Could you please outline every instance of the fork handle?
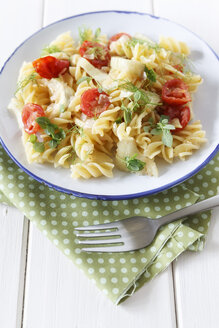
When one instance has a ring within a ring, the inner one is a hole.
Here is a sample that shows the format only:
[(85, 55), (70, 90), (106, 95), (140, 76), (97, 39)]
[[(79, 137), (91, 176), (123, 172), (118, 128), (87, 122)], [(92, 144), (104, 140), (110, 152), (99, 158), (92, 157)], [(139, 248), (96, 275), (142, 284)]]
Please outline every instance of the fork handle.
[(190, 215), (206, 210), (219, 206), (219, 195), (215, 195), (217, 196), (212, 197), (187, 207), (174, 212), (162, 217), (163, 218), (158, 219), (158, 223), (160, 223), (160, 226), (170, 223), (176, 220), (177, 219), (182, 218), (185, 220), (188, 215)]

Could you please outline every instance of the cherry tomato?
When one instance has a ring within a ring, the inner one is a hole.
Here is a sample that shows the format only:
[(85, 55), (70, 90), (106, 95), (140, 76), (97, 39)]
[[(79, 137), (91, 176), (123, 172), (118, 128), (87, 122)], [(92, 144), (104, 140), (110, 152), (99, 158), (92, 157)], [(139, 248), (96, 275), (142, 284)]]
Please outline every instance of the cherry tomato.
[(22, 114), (22, 121), (24, 125), (24, 129), (29, 135), (34, 134), (39, 131), (40, 127), (36, 121), (35, 122), (36, 118), (40, 117), (45, 116), (44, 110), (43, 109), (40, 105), (29, 103), (23, 107)]
[(86, 59), (94, 66), (99, 69), (103, 67), (104, 66), (108, 66), (110, 61), (111, 55), (110, 57), (109, 49), (106, 47), (96, 42), (90, 41), (84, 41), (81, 46), (79, 50), (80, 55)]
[(178, 118), (180, 123), (182, 127), (180, 128), (176, 128), (174, 131), (174, 132), (179, 131), (185, 128), (185, 127), (188, 123), (190, 120), (190, 108), (187, 106), (177, 105), (179, 106), (173, 106), (169, 105), (164, 109), (163, 114), (169, 117), (170, 119), (170, 121), (175, 118)]
[(111, 43), (118, 40), (121, 36), (125, 35), (129, 37), (130, 39), (131, 37), (129, 34), (122, 32), (117, 34), (116, 34), (112, 36), (109, 40), (109, 47)]
[(163, 85), (162, 90), (162, 100), (167, 103), (170, 104), (178, 105), (180, 104), (184, 104), (190, 101), (191, 101), (191, 97), (189, 91), (188, 92), (188, 87), (182, 80), (178, 79), (175, 78), (168, 81)]
[(104, 92), (99, 92), (97, 88), (87, 89), (82, 95), (81, 98), (81, 109), (83, 113), (89, 117), (97, 117), (104, 111), (109, 107), (110, 103), (108, 95)]
[(45, 57), (39, 58), (32, 62), (33, 66), (35, 70), (41, 77), (49, 79), (53, 78), (57, 78), (60, 74), (64, 74), (67, 70), (69, 66), (69, 61), (67, 60), (60, 60), (52, 56), (47, 56)]

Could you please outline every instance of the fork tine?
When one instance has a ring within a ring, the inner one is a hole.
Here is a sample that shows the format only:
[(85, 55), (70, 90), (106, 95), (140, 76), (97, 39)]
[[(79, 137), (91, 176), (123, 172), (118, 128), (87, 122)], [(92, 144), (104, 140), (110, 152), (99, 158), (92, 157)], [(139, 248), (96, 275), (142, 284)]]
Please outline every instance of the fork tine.
[(105, 237), (116, 236), (120, 236), (120, 235), (118, 231), (112, 231), (114, 232), (109, 232), (93, 233), (77, 233), (76, 236), (79, 237), (86, 237), (90, 238), (97, 237)]
[(79, 231), (96, 230), (106, 229), (111, 228), (109, 229), (118, 228), (119, 224), (116, 222), (111, 222), (109, 223), (101, 224), (88, 226), (82, 227), (75, 227), (74, 229)]
[(114, 246), (93, 247), (83, 248), (81, 250), (84, 252), (97, 252), (101, 253), (104, 252), (102, 253), (108, 252), (106, 253), (115, 252), (123, 252), (128, 250), (130, 249), (127, 249), (125, 245), (116, 245)]
[(78, 243), (84, 245), (97, 245), (112, 244), (116, 244), (120, 243), (120, 238), (115, 238), (117, 239), (110, 239), (94, 240), (79, 240)]

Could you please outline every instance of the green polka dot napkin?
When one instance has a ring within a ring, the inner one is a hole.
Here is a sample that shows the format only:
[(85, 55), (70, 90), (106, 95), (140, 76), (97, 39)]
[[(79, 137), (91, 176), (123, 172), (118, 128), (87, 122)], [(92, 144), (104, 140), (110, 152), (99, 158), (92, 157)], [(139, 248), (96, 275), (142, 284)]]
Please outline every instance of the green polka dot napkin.
[(75, 235), (74, 227), (103, 223), (128, 217), (134, 215), (145, 215), (152, 218), (156, 218), (216, 194), (218, 182), (219, 160), (218, 155), (202, 170), (184, 183), (173, 188), (151, 196), (131, 200), (115, 201), (97, 201), (80, 198), (58, 192), (34, 180), (21, 170), (8, 156), (0, 145), (0, 187), (2, 192), (1, 201), (12, 204), (19, 209), (71, 260), (115, 303), (117, 304), (132, 294), (145, 283), (162, 271), (178, 256), (187, 249), (195, 251), (203, 249), (211, 215), (209, 211), (192, 216), (183, 223), (179, 220), (162, 228), (151, 245), (138, 251), (123, 253), (83, 253)]

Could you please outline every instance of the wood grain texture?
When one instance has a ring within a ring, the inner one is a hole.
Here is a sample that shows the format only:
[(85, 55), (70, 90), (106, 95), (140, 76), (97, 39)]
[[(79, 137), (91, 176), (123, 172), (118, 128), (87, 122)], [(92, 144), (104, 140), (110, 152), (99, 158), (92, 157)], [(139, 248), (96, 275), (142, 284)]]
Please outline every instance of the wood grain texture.
[[(28, 228), (28, 224), (23, 215), (17, 209), (0, 204), (0, 293), (0, 327), (5, 328), (10, 328), (21, 327), (23, 304), (24, 281), (24, 277), (26, 262), (26, 252)], [(8, 57), (20, 43), (32, 33), (41, 27), (42, 16), (43, 0), (34, 1), (24, 0), (8, 0), (1, 3), (0, 18), (0, 42), (1, 46), (0, 63), (0, 69)]]
[(178, 323), (178, 328), (185, 328), (189, 327), (194, 328), (203, 328), (207, 327), (218, 328), (219, 316), (218, 306), (219, 302), (219, 260), (219, 209), (214, 211), (206, 246), (202, 252), (198, 253), (186, 253), (177, 260), (174, 265), (174, 271), (175, 287), (177, 311)]
[(19, 327), (21, 323), (22, 313), (23, 293), (24, 275), (26, 251), (27, 231), (27, 221), (23, 221), (23, 214), (16, 209), (2, 204), (0, 206), (0, 240), (1, 244), (0, 251), (0, 327)]
[(8, 0), (1, 3), (0, 18), (0, 42), (1, 46), (0, 63), (0, 68), (8, 57), (20, 43), (26, 39), (30, 35), (41, 27), (42, 20), (43, 0), (18, 0), (20, 1), (12, 0)]
[(165, 17), (185, 26), (187, 28), (198, 35), (202, 38), (219, 53), (219, 46), (217, 34), (218, 28), (218, 22), (219, 2), (216, 0), (191, 0), (187, 1), (181, 0), (154, 0), (154, 13), (158, 16)]
[(84, 0), (80, 1), (80, 5), (78, 2), (77, 6), (70, 0), (64, 0), (60, 2), (60, 0), (45, 0), (45, 15), (44, 24), (48, 24), (56, 20), (66, 17), (74, 15), (85, 12), (105, 10), (127, 10), (134, 11), (147, 12), (152, 13), (152, 0), (119, 0), (121, 1), (115, 0), (108, 1), (92, 0), (93, 1)]

